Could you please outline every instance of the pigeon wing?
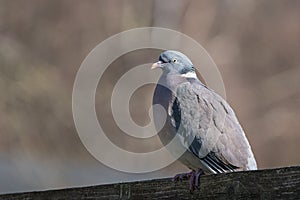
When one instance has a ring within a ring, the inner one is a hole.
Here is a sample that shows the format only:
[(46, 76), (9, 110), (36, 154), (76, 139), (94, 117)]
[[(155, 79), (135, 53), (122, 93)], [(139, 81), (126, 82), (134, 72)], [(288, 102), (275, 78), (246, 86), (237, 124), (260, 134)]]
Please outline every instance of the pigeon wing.
[(181, 134), (183, 140), (181, 141), (182, 145), (200, 159), (203, 165), (209, 169), (212, 173), (219, 173), (231, 171), (238, 169), (244, 170), (249, 169), (249, 159), (252, 163), (250, 168), (255, 169), (256, 165), (250, 146), (244, 133), (233, 111), (224, 99), (197, 80), (190, 81), (179, 85), (176, 90), (176, 94), (171, 102), (169, 106), (169, 116), (177, 134)]

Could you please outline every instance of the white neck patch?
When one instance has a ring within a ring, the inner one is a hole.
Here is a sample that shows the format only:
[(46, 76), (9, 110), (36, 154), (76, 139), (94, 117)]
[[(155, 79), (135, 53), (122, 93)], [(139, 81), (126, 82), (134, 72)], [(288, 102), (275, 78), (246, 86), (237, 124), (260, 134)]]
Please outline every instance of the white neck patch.
[(197, 79), (197, 76), (195, 72), (188, 72), (179, 76), (187, 78), (192, 78)]

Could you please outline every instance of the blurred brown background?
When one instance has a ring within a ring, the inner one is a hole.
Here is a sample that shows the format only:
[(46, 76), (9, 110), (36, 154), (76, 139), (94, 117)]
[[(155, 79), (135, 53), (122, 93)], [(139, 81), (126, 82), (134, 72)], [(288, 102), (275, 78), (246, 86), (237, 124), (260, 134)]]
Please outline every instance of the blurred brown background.
[[(154, 1), (127, 0), (121, 1), (107, 0), (103, 1), (43, 0), (12, 1), (8, 0), (0, 0), (0, 164), (0, 193), (97, 184), (130, 180), (169, 176), (173, 175), (177, 172), (187, 170), (177, 162), (161, 171), (145, 174), (128, 174), (115, 171), (106, 167), (94, 159), (85, 149), (81, 143), (75, 129), (72, 116), (72, 87), (77, 70), (85, 57), (97, 44), (116, 33), (136, 27), (157, 26), (178, 30), (190, 36), (202, 44), (212, 57), (222, 74), (226, 88), (227, 99), (234, 109), (249, 139), (260, 168), (269, 168), (300, 164), (300, 138), (299, 129), (300, 93), (299, 89), (300, 79), (300, 1), (291, 1), (269, 0), (265, 1), (209, 0), (182, 1), (178, 0)], [(141, 146), (135, 141), (127, 141), (115, 136), (121, 133), (112, 120), (109, 101), (113, 86), (121, 75), (136, 65), (155, 61), (161, 51), (148, 49), (133, 52), (118, 58), (107, 71), (104, 79), (100, 81), (96, 99), (98, 115), (113, 141), (117, 144), (134, 150), (134, 146), (141, 151)], [(133, 103), (137, 109), (131, 106), (132, 116), (141, 125), (148, 123), (148, 108), (151, 102), (151, 93), (154, 85), (148, 85), (136, 91)], [(157, 146), (156, 142), (147, 143), (146, 148)]]

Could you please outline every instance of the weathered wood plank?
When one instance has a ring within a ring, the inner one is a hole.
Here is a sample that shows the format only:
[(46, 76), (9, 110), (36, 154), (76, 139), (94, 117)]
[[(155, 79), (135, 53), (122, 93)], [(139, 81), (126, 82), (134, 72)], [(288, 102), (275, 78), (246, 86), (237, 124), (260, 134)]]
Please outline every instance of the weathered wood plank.
[(172, 183), (170, 179), (161, 179), (138, 182), (122, 183), (76, 188), (23, 193), (0, 195), (0, 199), (10, 199), (14, 200), (25, 199), (108, 199), (273, 199), (300, 199), (300, 166), (295, 167), (291, 167), (253, 171), (230, 173), (226, 174), (208, 175), (202, 176), (200, 180), (201, 182), (200, 190), (196, 190), (192, 195), (189, 191), (188, 181), (184, 181), (181, 183)]

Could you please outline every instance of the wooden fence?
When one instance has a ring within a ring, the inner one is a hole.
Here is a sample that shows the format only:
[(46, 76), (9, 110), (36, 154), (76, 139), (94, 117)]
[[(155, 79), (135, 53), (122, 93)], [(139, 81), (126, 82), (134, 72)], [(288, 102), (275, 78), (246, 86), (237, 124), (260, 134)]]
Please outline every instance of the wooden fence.
[(91, 200), (98, 199), (180, 199), (262, 199), (277, 199), (300, 199), (300, 166), (295, 167), (291, 167), (253, 171), (240, 172), (223, 174), (209, 175), (205, 175), (200, 178), (200, 189), (195, 191), (191, 194), (189, 190), (189, 185), (188, 181), (173, 183), (169, 178), (143, 181), (92, 186), (86, 187), (44, 191), (9, 194), (0, 195), (0, 199), (10, 199), (14, 200), (27, 199), (87, 199)]

